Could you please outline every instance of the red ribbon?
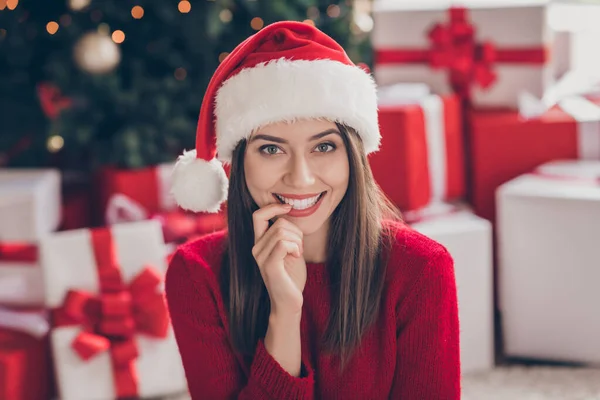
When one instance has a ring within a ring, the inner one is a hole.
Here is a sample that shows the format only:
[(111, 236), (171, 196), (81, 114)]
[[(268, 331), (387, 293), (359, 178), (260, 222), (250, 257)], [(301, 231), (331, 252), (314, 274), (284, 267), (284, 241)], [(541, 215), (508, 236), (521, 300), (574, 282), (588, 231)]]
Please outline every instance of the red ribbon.
[(37, 262), (38, 258), (38, 250), (37, 246), (32, 244), (26, 243), (0, 243), (0, 262), (14, 262), (33, 263)]
[(471, 87), (475, 84), (483, 88), (491, 87), (497, 79), (493, 66), (497, 63), (542, 64), (547, 60), (546, 50), (542, 48), (509, 48), (501, 49), (490, 42), (476, 43), (476, 29), (468, 19), (468, 10), (462, 7), (451, 7), (449, 11), (449, 23), (436, 23), (428, 33), (430, 44), (430, 49), (382, 49), (376, 50), (375, 55), (376, 64), (380, 65), (389, 64), (400, 64), (427, 63), (434, 69), (444, 69), (448, 71), (450, 84), (455, 92), (463, 98), (470, 98)]
[(96, 296), (84, 291), (74, 290), (69, 291), (61, 308), (55, 310), (55, 326), (82, 325), (83, 331), (72, 341), (72, 347), (82, 359), (87, 360), (104, 351), (110, 351), (115, 380), (116, 393), (119, 398), (137, 397), (137, 373), (134, 363), (139, 354), (134, 334), (139, 333), (162, 338), (167, 336), (169, 323), (167, 307), (159, 287), (162, 281), (161, 275), (149, 266), (144, 267), (127, 286), (123, 281), (110, 231), (106, 229), (91, 230), (92, 239), (100, 285), (100, 294)]

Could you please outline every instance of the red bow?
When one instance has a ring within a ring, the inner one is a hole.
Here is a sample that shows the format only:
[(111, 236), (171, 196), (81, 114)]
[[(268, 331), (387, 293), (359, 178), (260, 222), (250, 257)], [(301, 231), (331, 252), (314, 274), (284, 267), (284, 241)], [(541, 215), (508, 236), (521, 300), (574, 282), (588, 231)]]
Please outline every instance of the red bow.
[(450, 8), (450, 21), (446, 24), (438, 23), (430, 31), (428, 36), (432, 45), (430, 52), (429, 62), (433, 69), (443, 68), (448, 70), (451, 84), (454, 90), (461, 96), (468, 97), (471, 85), (475, 83), (484, 88), (490, 87), (496, 81), (497, 77), (493, 70), (493, 64), (496, 59), (496, 47), (491, 43), (478, 44), (475, 40), (475, 28), (467, 19), (466, 9), (462, 8)]
[[(133, 336), (135, 332), (163, 338), (167, 336), (169, 323), (167, 307), (159, 287), (162, 280), (160, 274), (150, 267), (145, 267), (134, 279), (127, 288), (94, 296), (84, 291), (74, 290), (69, 291), (62, 307), (55, 313), (57, 326), (79, 324), (85, 329), (72, 341), (72, 347), (82, 359), (87, 360), (102, 352), (109, 350), (111, 354), (118, 397), (134, 397), (137, 393), (137, 378), (133, 361), (138, 357), (138, 348)], [(117, 282), (111, 279), (110, 273), (104, 273), (101, 279), (106, 285)]]

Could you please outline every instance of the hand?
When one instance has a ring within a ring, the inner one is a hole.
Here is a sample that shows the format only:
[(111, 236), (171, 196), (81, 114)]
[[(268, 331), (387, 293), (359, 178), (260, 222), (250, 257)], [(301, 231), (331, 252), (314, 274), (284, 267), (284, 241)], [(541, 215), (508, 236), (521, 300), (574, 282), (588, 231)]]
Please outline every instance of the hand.
[(277, 203), (268, 205), (254, 212), (253, 217), (255, 244), (252, 253), (258, 265), (271, 301), (271, 314), (283, 316), (288, 315), (301, 315), (303, 299), (302, 293), (307, 279), (306, 263), (302, 255), (303, 251), (303, 233), (297, 226), (287, 220), (280, 218), (269, 228), (269, 220), (276, 216), (288, 213), (291, 209), (290, 205)]

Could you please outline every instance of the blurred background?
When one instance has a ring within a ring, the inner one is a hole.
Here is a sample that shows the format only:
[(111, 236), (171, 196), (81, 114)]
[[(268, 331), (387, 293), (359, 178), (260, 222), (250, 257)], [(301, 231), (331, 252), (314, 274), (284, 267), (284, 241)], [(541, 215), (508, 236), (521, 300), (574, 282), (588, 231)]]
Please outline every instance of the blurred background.
[[(152, 275), (155, 290), (175, 246), (226, 226), (227, 210), (214, 214), (191, 214), (177, 208), (169, 193), (172, 164), (182, 150), (194, 148), (196, 123), (205, 88), (218, 65), (238, 43), (274, 21), (294, 20), (317, 26), (341, 44), (354, 62), (371, 71), (379, 86), (382, 149), (369, 158), (375, 178), (388, 197), (401, 209), (408, 225), (445, 245), (454, 257), (459, 299), (464, 399), (600, 399), (600, 266), (596, 256), (600, 225), (600, 1), (500, 0), (180, 0), (0, 0), (0, 400), (117, 398), (126, 379), (111, 366), (111, 338), (147, 337), (128, 360), (138, 368), (137, 397), (186, 399), (185, 379), (165, 310), (158, 307), (143, 321), (135, 321), (135, 334), (118, 325), (98, 329), (104, 321), (90, 310), (104, 295), (99, 261), (113, 256), (128, 280), (119, 283), (133, 294)], [(132, 304), (140, 312), (149, 308), (141, 297)]]

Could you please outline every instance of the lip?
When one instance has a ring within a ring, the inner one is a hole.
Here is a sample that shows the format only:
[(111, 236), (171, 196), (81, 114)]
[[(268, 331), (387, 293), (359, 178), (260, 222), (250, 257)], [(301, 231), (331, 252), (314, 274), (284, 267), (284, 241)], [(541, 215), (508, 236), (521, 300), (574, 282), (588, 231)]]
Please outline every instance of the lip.
[[(306, 209), (300, 210), (295, 209), (291, 209), (286, 215), (290, 217), (306, 217), (312, 215), (320, 206), (327, 194), (327, 191), (316, 194), (308, 197), (313, 197), (317, 195), (322, 195), (316, 203), (312, 206)], [(307, 198), (303, 196), (302, 198)], [(283, 196), (286, 197), (288, 196)]]

